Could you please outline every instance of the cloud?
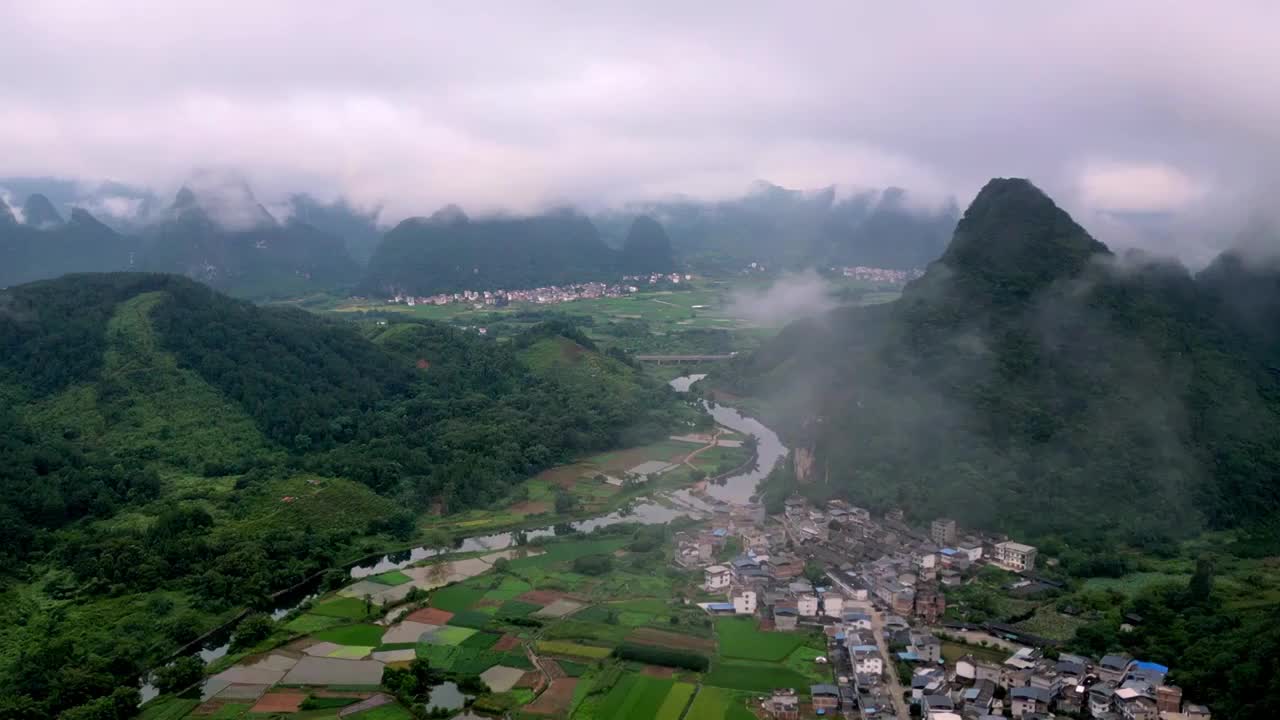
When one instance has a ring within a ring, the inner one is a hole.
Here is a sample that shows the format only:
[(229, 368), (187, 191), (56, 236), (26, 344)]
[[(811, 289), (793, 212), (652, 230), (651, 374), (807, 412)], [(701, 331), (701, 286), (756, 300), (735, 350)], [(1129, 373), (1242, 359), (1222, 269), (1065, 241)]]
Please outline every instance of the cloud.
[(1207, 188), (1176, 168), (1160, 164), (1128, 164), (1109, 163), (1087, 167), (1078, 180), (1080, 197), (1087, 206), (1100, 210), (1138, 212), (1169, 212), (1185, 208), (1204, 197)]
[(383, 208), (387, 222), (456, 202), (471, 211), (530, 210), (564, 202), (593, 207), (684, 193), (709, 198), (738, 194), (758, 177), (793, 186), (909, 187), (915, 197), (955, 195), (965, 203), (990, 176), (1025, 176), (1084, 211), (1130, 206), (1176, 208), (1190, 196), (1247, 192), (1266, 153), (1280, 146), (1280, 96), (1270, 90), (1280, 51), (1271, 31), (1280, 21), (1280, 4), (1243, 0), (1228, 11), (1202, 4), (1157, 2), (1028, 4), (980, 13), (970, 4), (817, 2), (804, 8), (728, 3), (519, 3), (497, 12), (460, 2), (383, 2), (370, 7), (288, 0), (270, 3), (194, 0), (167, 7), (137, 0), (99, 4), (50, 0), (0, 5), (0, 66), (19, 69), (0, 82), (0, 174), (116, 179), (165, 191), (175, 189), (194, 166), (231, 166), (243, 172), (262, 201), (272, 205), (293, 191)]
[(6, 188), (0, 187), (0, 203), (4, 203), (18, 223), (24, 223), (25, 219), (23, 203), (17, 198)]
[(731, 295), (728, 314), (758, 325), (778, 327), (799, 319), (819, 315), (835, 307), (837, 303), (832, 296), (833, 285), (811, 270), (803, 272), (784, 274), (766, 288), (738, 290)]

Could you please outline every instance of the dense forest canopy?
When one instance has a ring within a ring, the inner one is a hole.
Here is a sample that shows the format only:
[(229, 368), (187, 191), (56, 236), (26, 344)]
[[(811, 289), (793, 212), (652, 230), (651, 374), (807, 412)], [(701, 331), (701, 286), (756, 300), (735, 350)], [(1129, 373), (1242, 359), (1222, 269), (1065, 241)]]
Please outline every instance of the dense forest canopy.
[(992, 180), (966, 211), (945, 254), (890, 307), (841, 309), (823, 318), (791, 326), (760, 352), (740, 358), (722, 380), (741, 391), (774, 394), (792, 441), (815, 448), (820, 462), (810, 492), (843, 494), (881, 509), (897, 506), (921, 520), (947, 514), (969, 524), (1028, 536), (1108, 537), (1142, 543), (1266, 519), (1280, 504), (1280, 380), (1273, 310), (1280, 301), (1280, 273), (1229, 255), (1196, 278), (1176, 264), (1142, 256), (1115, 257), (1033, 185), (1023, 180)]
[[(599, 354), (570, 326), (538, 326), (527, 336), (502, 344), (431, 322), (352, 323), (329, 320), (294, 309), (258, 306), (229, 298), (182, 276), (123, 273), (68, 276), (0, 291), (0, 548), (0, 647), (0, 718), (52, 717), (65, 709), (106, 695), (231, 607), (261, 604), (267, 596), (351, 554), (363, 537), (411, 538), (420, 512), (448, 512), (493, 504), (531, 474), (589, 452), (661, 437), (688, 411), (669, 389), (618, 359)], [(94, 617), (95, 601), (113, 597), (111, 617)]]

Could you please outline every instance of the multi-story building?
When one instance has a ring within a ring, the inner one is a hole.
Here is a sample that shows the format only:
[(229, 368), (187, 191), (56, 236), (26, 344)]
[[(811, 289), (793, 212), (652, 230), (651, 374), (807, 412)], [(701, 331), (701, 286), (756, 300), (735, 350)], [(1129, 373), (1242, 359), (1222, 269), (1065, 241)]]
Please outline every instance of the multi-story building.
[(955, 544), (956, 536), (956, 524), (954, 520), (946, 518), (940, 518), (933, 521), (931, 527), (931, 537), (934, 543), (942, 547), (950, 547)]
[(1035, 547), (1015, 542), (1009, 541), (996, 544), (993, 549), (993, 560), (999, 565), (1015, 572), (1029, 572), (1034, 571), (1037, 551)]

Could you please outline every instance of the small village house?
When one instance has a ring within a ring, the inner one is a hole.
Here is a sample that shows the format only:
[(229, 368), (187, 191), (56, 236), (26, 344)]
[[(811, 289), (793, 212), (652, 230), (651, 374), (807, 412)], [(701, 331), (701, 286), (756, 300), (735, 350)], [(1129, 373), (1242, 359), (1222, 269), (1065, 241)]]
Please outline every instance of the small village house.
[(722, 565), (712, 565), (704, 569), (704, 585), (708, 591), (714, 591), (726, 589), (731, 585), (732, 575), (729, 569)]
[(1020, 718), (1033, 713), (1042, 713), (1048, 710), (1051, 697), (1050, 693), (1042, 688), (1028, 687), (1015, 687), (1009, 693), (1013, 718)]
[(995, 544), (993, 551), (993, 559), (995, 563), (1009, 570), (1016, 572), (1034, 572), (1037, 553), (1036, 547), (1010, 541)]

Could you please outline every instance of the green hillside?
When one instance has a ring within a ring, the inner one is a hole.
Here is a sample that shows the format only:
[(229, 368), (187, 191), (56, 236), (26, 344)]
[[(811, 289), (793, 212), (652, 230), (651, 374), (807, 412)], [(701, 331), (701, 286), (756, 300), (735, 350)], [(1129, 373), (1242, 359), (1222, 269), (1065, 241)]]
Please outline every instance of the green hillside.
[(1270, 325), (1232, 309), (1236, 283), (1208, 282), (1169, 262), (1140, 257), (1116, 258), (1034, 186), (1023, 180), (993, 180), (960, 220), (948, 251), (891, 306), (848, 309), (788, 328), (760, 352), (741, 358), (720, 380), (742, 392), (772, 395), (792, 441), (817, 448), (822, 478), (807, 491), (817, 494), (846, 494), (879, 510), (897, 506), (921, 521), (944, 514), (976, 526), (1036, 537), (1062, 535), (1151, 544), (1209, 529), (1265, 521), (1280, 504), (1280, 488), (1272, 481), (1280, 467), (1280, 379), (1270, 368), (1279, 365)]
[[(686, 409), (665, 386), (616, 360), (584, 350), (584, 362), (609, 371), (562, 373), (530, 369), (523, 350), (430, 322), (355, 325), (284, 308), (261, 307), (231, 299), (179, 275), (130, 274), (68, 276), (0, 291), (0, 634), (0, 717), (47, 717), (131, 683), (137, 672), (232, 614), (339, 562), (416, 539), (419, 515), (488, 506), (537, 471), (598, 451), (662, 436)], [(572, 327), (540, 327), (524, 344), (553, 343)]]

